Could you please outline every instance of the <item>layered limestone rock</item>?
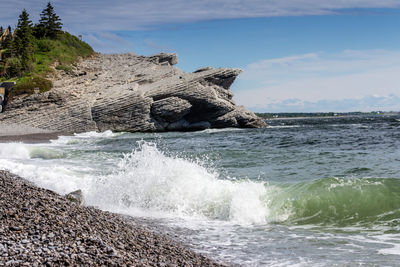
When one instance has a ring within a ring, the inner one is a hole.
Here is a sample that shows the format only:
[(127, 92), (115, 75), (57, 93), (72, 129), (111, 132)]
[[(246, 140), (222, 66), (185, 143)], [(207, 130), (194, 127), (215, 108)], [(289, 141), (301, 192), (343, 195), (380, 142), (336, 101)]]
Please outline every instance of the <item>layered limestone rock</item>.
[(59, 132), (103, 131), (107, 130), (120, 131), (175, 131), (196, 130), (208, 128), (239, 127), (255, 128), (265, 126), (265, 122), (243, 107), (236, 106), (232, 99), (233, 95), (229, 88), (241, 71), (237, 69), (220, 68), (216, 69), (208, 67), (196, 71), (192, 73), (186, 73), (173, 66), (178, 60), (176, 54), (163, 53), (147, 57), (132, 54), (100, 55), (82, 62), (71, 72), (56, 71), (53, 78), (54, 88), (49, 92), (27, 96), (22, 96), (8, 104), (4, 113), (0, 114), (0, 123), (15, 123), (37, 128)]

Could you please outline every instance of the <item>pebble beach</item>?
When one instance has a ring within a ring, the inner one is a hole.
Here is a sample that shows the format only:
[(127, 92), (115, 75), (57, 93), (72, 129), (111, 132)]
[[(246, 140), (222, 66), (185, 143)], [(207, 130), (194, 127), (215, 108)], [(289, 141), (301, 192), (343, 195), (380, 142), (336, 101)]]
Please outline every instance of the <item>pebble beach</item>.
[(136, 223), (134, 219), (128, 219), (116, 214), (99, 210), (95, 208), (78, 205), (51, 191), (37, 187), (24, 179), (7, 171), (0, 171), (0, 266), (142, 266), (222, 266), (207, 258), (186, 248), (181, 244), (166, 237), (147, 230)]

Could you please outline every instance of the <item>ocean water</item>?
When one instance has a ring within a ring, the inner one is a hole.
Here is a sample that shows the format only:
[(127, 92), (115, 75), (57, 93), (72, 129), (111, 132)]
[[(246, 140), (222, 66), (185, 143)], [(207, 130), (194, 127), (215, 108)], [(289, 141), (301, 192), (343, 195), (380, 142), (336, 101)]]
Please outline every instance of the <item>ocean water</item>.
[(400, 116), (362, 116), (348, 118), (272, 120), (266, 129), (223, 129), (184, 133), (115, 133), (108, 131), (101, 133), (92, 132), (62, 137), (49, 143), (37, 144), (5, 143), (0, 145), (0, 169), (7, 169), (32, 181), (38, 185), (63, 194), (79, 189), (83, 191), (87, 204), (102, 209), (142, 218), (159, 231), (168, 233), (194, 249), (222, 262), (247, 266), (400, 266)]

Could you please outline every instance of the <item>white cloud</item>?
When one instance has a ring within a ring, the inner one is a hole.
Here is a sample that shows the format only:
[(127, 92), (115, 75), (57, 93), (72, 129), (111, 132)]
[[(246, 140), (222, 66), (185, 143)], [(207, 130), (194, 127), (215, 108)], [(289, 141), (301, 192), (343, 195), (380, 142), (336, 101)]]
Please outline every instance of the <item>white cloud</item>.
[(109, 32), (96, 32), (85, 35), (85, 41), (91, 44), (92, 47), (97, 51), (102, 51), (102, 53), (114, 53), (115, 51), (124, 52), (130, 52), (134, 50), (134, 45), (121, 37), (113, 33)]
[[(120, 51), (132, 51), (132, 45), (123, 43), (119, 46), (109, 40), (102, 38), (101, 33), (106, 34), (113, 31), (119, 31), (146, 30), (170, 23), (181, 23), (220, 19), (250, 18), (265, 17), (335, 14), (342, 11), (339, 9), (360, 8), (400, 8), (400, 0), (267, 0), (134, 0), (95, 0), (53, 0), (52, 3), (57, 13), (62, 19), (65, 29), (76, 35), (82, 34), (85, 41), (93, 41), (94, 48), (103, 52)], [(2, 13), (0, 20), (0, 25), (16, 27), (17, 19), (23, 8), (27, 10), (34, 22), (38, 21), (40, 12), (45, 8), (48, 0), (0, 0), (1, 10), (7, 11)]]
[[(167, 23), (177, 23), (216, 19), (239, 18), (269, 17), (282, 16), (334, 14), (340, 9), (357, 8), (400, 8), (400, 2), (396, 0), (286, 0), (170, 0), (116, 0), (112, 1), (104, 0), (54, 0), (52, 2), (65, 24), (69, 26), (73, 31), (83, 32), (88, 31), (98, 31), (135, 30)], [(15, 26), (17, 17), (23, 8), (26, 8), (36, 21), (41, 10), (45, 7), (47, 0), (0, 0), (0, 7), (8, 12), (2, 13), (1, 24)]]
[[(386, 97), (393, 95), (400, 95), (400, 81), (399, 77), (400, 69), (400, 51), (371, 50), (367, 51), (353, 51), (349, 50), (336, 54), (315, 53), (282, 58), (264, 60), (250, 64), (244, 69), (244, 73), (239, 78), (241, 86), (248, 84), (254, 84), (253, 88), (237, 88), (236, 101), (244, 105), (257, 110), (281, 107), (283, 112), (286, 104), (287, 109), (292, 109), (293, 105), (299, 108), (320, 109), (324, 106), (313, 105), (312, 103), (323, 103), (320, 101), (329, 101), (340, 107), (339, 101), (348, 103), (367, 98), (374, 99), (382, 105), (380, 109), (385, 110), (393, 108), (393, 104), (389, 107), (380, 97)], [(365, 107), (363, 109), (371, 110), (377, 108), (370, 100), (367, 104), (364, 100)], [(293, 98), (297, 101), (287, 101)]]
[(367, 96), (360, 98), (352, 98), (337, 100), (321, 100), (313, 102), (305, 101), (298, 99), (288, 99), (280, 102), (272, 103), (262, 107), (253, 107), (253, 111), (264, 112), (349, 112), (360, 111), (364, 112), (375, 111), (400, 111), (400, 96), (392, 94), (385, 96)]

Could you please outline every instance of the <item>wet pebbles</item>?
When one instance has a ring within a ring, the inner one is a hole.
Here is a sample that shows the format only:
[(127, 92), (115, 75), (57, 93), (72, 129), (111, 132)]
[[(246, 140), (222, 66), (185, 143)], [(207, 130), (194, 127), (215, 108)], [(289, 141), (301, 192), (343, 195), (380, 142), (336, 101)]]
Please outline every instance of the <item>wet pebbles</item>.
[(0, 171), (0, 266), (125, 266), (219, 266), (210, 260), (161, 235), (146, 230), (138, 224), (130, 223), (121, 216), (89, 207), (83, 207), (69, 201), (54, 192), (37, 187), (25, 180), (6, 171)]

